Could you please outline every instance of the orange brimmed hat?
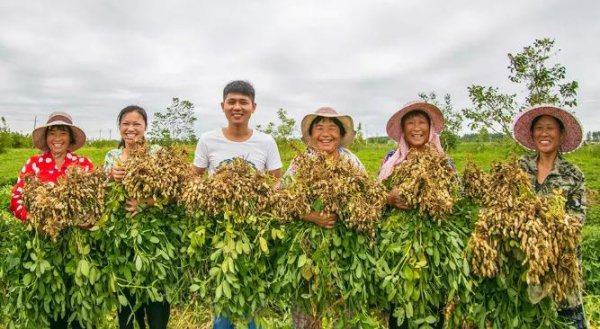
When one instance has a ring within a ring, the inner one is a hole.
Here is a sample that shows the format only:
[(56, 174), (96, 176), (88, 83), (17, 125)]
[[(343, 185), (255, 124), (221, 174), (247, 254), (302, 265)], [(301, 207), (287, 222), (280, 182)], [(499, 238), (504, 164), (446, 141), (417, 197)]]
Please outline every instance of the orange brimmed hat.
[(412, 111), (416, 110), (420, 110), (426, 113), (430, 119), (431, 129), (435, 134), (440, 134), (444, 127), (444, 120), (442, 112), (435, 105), (420, 101), (414, 101), (408, 103), (394, 114), (390, 118), (387, 123), (387, 127), (386, 128), (388, 136), (399, 143), (403, 134), (401, 121), (403, 116)]
[(356, 133), (353, 125), (353, 121), (351, 117), (347, 115), (338, 114), (333, 108), (327, 107), (323, 107), (318, 109), (313, 113), (307, 115), (302, 119), (301, 124), (302, 140), (305, 144), (309, 144), (309, 132), (310, 126), (314, 119), (318, 117), (337, 118), (342, 124), (346, 132), (346, 134), (341, 138), (340, 142), (340, 146), (344, 147), (348, 147), (352, 142), (354, 138)]

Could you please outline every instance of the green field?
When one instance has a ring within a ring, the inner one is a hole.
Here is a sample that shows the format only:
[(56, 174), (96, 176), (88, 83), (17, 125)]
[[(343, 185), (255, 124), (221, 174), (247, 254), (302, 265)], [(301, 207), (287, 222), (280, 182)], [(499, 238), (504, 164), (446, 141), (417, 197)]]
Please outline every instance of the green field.
[[(595, 203), (600, 190), (600, 145), (586, 145), (575, 153), (566, 155), (566, 158), (576, 164), (584, 172), (586, 179), (586, 185), (590, 191), (587, 221), (584, 230), (584, 245), (588, 239), (600, 240), (600, 206)], [(454, 161), (460, 173), (468, 159), (487, 170), (494, 161), (506, 159), (514, 155), (518, 156), (523, 154), (522, 150), (513, 144), (505, 143), (461, 143), (450, 155)], [(208, 328), (209, 324), (210, 314), (205, 304), (197, 305), (193, 304), (183, 309), (174, 309), (170, 328)], [(38, 152), (34, 149), (11, 149), (0, 155), (0, 185), (13, 183), (20, 169), (28, 158)], [(390, 144), (373, 144), (375, 145), (362, 146), (354, 150), (372, 176), (376, 175), (382, 159), (394, 146)], [(600, 291), (590, 291), (585, 298), (588, 317), (596, 327), (600, 323)], [(85, 147), (76, 153), (89, 157), (96, 166), (101, 165), (106, 154), (110, 147), (101, 148)], [(285, 169), (294, 155), (293, 148), (286, 145), (282, 147), (282, 159)], [(585, 257), (587, 252), (589, 256), (596, 257), (597, 249), (591, 244), (589, 249), (583, 248)], [(190, 164), (193, 157), (194, 145), (184, 146), (189, 152)], [(600, 286), (598, 283), (593, 283), (594, 287)]]

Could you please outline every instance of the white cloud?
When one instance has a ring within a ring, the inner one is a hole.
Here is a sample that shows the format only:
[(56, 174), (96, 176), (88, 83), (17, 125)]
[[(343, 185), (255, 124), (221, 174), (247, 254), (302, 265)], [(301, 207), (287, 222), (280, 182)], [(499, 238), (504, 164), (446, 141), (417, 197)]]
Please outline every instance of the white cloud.
[(255, 84), (259, 106), (252, 123), (257, 124), (275, 120), (275, 111), (282, 106), (299, 121), (304, 114), (326, 104), (352, 115), (367, 128), (369, 134), (384, 134), (387, 118), (403, 104), (416, 98), (418, 92), (436, 90), (439, 94), (450, 93), (457, 109), (469, 106), (466, 87), (472, 84), (497, 86), (510, 93), (523, 91), (507, 80), (507, 52), (516, 52), (540, 37), (554, 37), (562, 50), (555, 59), (567, 67), (568, 78), (580, 82), (578, 114), (589, 130), (600, 130), (599, 117), (594, 114), (600, 89), (599, 46), (595, 39), (600, 30), (596, 17), (600, 4), (592, 0), (571, 2), (543, 1), (474, 2), (470, 1), (326, 1), (223, 1), (218, 3), (198, 1), (63, 1), (47, 2), (0, 2), (0, 103), (0, 112), (15, 130), (31, 131), (34, 115), (41, 121), (54, 109), (68, 110), (92, 138), (115, 127), (115, 119), (119, 110), (128, 104), (139, 104), (152, 113), (164, 109), (175, 96), (196, 103), (198, 118), (197, 133), (226, 124), (219, 107), (223, 85), (234, 79), (248, 79)]

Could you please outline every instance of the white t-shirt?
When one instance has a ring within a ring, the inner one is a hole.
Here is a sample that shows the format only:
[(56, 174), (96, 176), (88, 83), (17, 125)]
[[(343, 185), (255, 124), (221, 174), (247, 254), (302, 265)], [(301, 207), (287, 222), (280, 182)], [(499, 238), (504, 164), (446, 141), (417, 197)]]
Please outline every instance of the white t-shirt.
[(222, 129), (218, 129), (202, 134), (199, 140), (195, 151), (194, 166), (201, 168), (208, 168), (208, 174), (212, 175), (221, 163), (228, 162), (235, 158), (242, 158), (254, 165), (257, 170), (264, 171), (270, 171), (280, 169), (282, 165), (278, 148), (276, 142), (271, 136), (253, 129), (252, 135), (249, 139), (243, 142), (237, 142), (227, 139), (224, 135)]

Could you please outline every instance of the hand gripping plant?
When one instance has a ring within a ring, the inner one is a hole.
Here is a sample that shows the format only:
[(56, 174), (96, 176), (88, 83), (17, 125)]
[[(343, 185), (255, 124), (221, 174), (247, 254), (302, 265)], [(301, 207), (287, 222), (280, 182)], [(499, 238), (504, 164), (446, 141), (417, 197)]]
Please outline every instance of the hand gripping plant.
[[(363, 328), (374, 327), (378, 324), (370, 312), (369, 304), (375, 293), (368, 260), (372, 258), (376, 224), (380, 220), (385, 202), (384, 188), (351, 163), (342, 158), (338, 160), (332, 159), (321, 153), (303, 153), (295, 157), (293, 163), (295, 175), (281, 187), (281, 193), (290, 193), (295, 201), (287, 203), (289, 207), (285, 239), (277, 250), (277, 265), (272, 292), (282, 304), (291, 305), (295, 311), (312, 316), (314, 328), (319, 328), (324, 320), (335, 326), (355, 326)], [(311, 223), (302, 222), (299, 218), (308, 214), (311, 210), (325, 214), (337, 214), (340, 220), (332, 229), (323, 229)]]
[(510, 327), (533, 328), (541, 325), (551, 328), (565, 326), (556, 321), (556, 304), (564, 301), (568, 293), (581, 288), (580, 271), (577, 260), (577, 248), (579, 244), (582, 225), (576, 218), (565, 212), (565, 200), (560, 191), (556, 191), (551, 195), (544, 197), (536, 196), (526, 174), (514, 159), (509, 161), (494, 164), (491, 171), (490, 186), (483, 195), (482, 200), (483, 207), (469, 242), (472, 270), (475, 276), (482, 278), (475, 300), (479, 305), (471, 310), (473, 321), (480, 322), (485, 321), (496, 326)]
[(229, 163), (221, 165), (212, 176), (207, 178), (197, 177), (186, 184), (179, 200), (180, 204), (184, 205), (188, 213), (194, 220), (193, 228), (187, 235), (188, 270), (187, 275), (189, 290), (203, 299), (208, 298), (216, 315), (226, 316), (235, 323), (245, 324), (251, 316), (259, 325), (268, 309), (267, 291), (270, 284), (269, 274), (272, 269), (270, 251), (274, 243), (283, 238), (284, 232), (278, 228), (277, 222), (270, 213), (274, 201), (273, 180), (269, 174), (257, 171), (250, 163), (243, 159), (237, 158)]
[[(451, 318), (457, 298), (466, 298), (473, 284), (469, 276), (469, 265), (465, 257), (465, 249), (470, 227), (471, 218), (476, 214), (475, 206), (466, 200), (459, 200), (457, 179), (453, 169), (445, 155), (429, 147), (421, 151), (411, 150), (406, 160), (397, 166), (392, 175), (385, 183), (390, 189), (395, 188), (410, 209), (390, 209), (386, 214), (386, 220), (381, 223), (378, 244), (379, 255), (375, 262), (378, 287), (379, 303), (387, 308), (393, 313), (399, 324), (407, 322), (409, 328), (430, 328), (436, 323), (444, 322), (451, 327), (455, 321)], [(445, 315), (441, 312), (447, 303)]]

